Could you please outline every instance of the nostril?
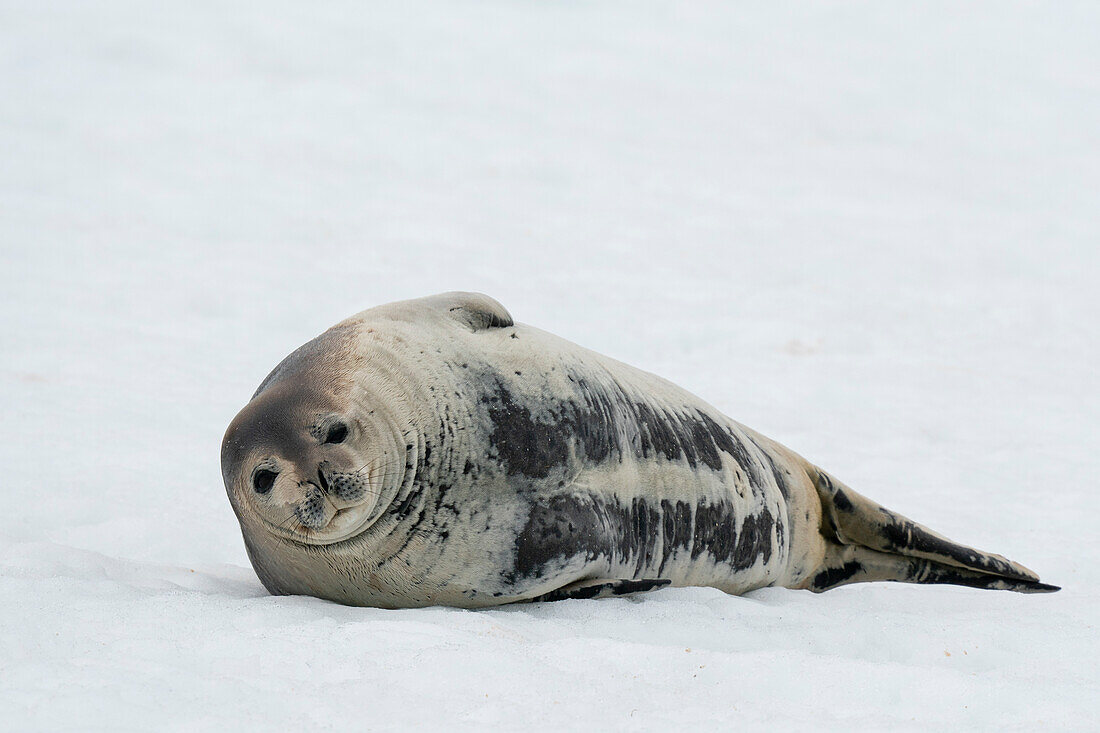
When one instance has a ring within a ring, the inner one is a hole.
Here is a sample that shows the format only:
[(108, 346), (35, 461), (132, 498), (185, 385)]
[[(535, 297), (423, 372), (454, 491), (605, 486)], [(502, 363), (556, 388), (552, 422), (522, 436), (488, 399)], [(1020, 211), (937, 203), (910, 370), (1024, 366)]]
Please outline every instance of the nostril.
[(320, 486), (324, 492), (329, 493), (329, 485), (323, 471), (319, 466), (318, 471), (318, 475)]

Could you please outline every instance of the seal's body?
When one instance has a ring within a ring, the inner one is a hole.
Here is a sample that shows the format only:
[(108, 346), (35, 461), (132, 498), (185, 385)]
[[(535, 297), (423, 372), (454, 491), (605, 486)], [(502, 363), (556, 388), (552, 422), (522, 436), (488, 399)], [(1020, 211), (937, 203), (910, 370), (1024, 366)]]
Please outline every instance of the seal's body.
[(292, 354), (276, 368), (229, 427), (221, 450), (224, 480), (256, 572), (271, 593), (313, 595), (349, 604), (388, 607), (443, 605), (478, 607), (519, 601), (631, 593), (666, 585), (704, 585), (736, 594), (771, 585), (820, 591), (850, 582), (873, 580), (946, 583), (1026, 591), (1056, 590), (1022, 566), (950, 541), (858, 495), (791, 451), (728, 418), (692, 394), (660, 378), (514, 321), (502, 305), (481, 294), (451, 293), (373, 308), (343, 322)]

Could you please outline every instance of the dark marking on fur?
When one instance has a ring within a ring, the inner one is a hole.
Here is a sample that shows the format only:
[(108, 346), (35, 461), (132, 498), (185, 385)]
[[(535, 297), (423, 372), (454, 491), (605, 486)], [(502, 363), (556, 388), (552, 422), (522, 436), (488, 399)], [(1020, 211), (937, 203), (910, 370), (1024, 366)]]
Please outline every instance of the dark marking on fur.
[(773, 516), (766, 506), (758, 514), (744, 517), (739, 530), (736, 523), (737, 519), (729, 505), (723, 502), (714, 504), (703, 504), (696, 508), (695, 516), (694, 541), (691, 553), (693, 560), (705, 552), (710, 554), (716, 562), (726, 562), (738, 569), (751, 568), (760, 557), (766, 563), (770, 558), (773, 550), (772, 535), (775, 524)]
[(403, 520), (410, 514), (412, 509), (422, 492), (422, 487), (415, 481), (406, 496), (400, 501), (392, 512), (399, 520)]
[(605, 558), (614, 564), (633, 567), (635, 579), (642, 577), (657, 564), (657, 575), (662, 574), (665, 564), (676, 551), (690, 549), (690, 558), (696, 560), (705, 554), (714, 563), (726, 563), (739, 570), (750, 568), (760, 560), (766, 563), (772, 556), (775, 519), (766, 507), (756, 516), (747, 516), (738, 524), (732, 508), (727, 503), (702, 504), (694, 510), (686, 503), (663, 501), (655, 507), (644, 498), (633, 498), (628, 506), (618, 501), (609, 502), (588, 493), (571, 496), (556, 496), (532, 508), (524, 528), (517, 537), (513, 579), (520, 577), (541, 577), (547, 568), (579, 559), (584, 562)]
[[(677, 432), (667, 414), (656, 410), (647, 403), (639, 402), (632, 405), (638, 429), (640, 451), (643, 459), (662, 454), (667, 460), (677, 460), (683, 456), (683, 448), (677, 437)], [(694, 468), (694, 457), (689, 457), (688, 462)]]
[[(754, 459), (748, 450), (729, 428), (721, 426), (709, 415), (700, 411), (698, 416), (707, 424), (708, 429), (719, 449), (733, 457), (737, 464), (746, 471), (751, 486), (758, 492), (765, 484), (760, 463)], [(766, 455), (768, 451), (760, 451)]]
[(721, 454), (725, 453), (746, 471), (751, 486), (758, 490), (765, 484), (759, 461), (755, 460), (731, 429), (721, 424), (703, 410), (696, 410), (691, 414), (679, 415), (661, 410), (643, 402), (635, 402), (631, 407), (636, 422), (638, 434), (637, 446), (640, 457), (662, 456), (668, 461), (684, 459), (693, 470), (701, 464), (717, 472), (723, 469)]
[(483, 396), (482, 401), (488, 403), (488, 413), (493, 429), (489, 437), (489, 443), (509, 475), (521, 474), (533, 478), (545, 478), (556, 468), (564, 464), (569, 456), (568, 437), (559, 425), (535, 419), (528, 408), (514, 400), (511, 392), (498, 380), (495, 393)]
[(816, 591), (823, 591), (845, 582), (849, 580), (858, 573), (863, 570), (863, 566), (857, 561), (850, 561), (839, 567), (828, 568), (817, 574), (812, 582), (812, 589)]
[(584, 375), (568, 374), (568, 379), (575, 384), (575, 396), (551, 407), (545, 417), (535, 418), (532, 404), (512, 392), (500, 376), (491, 374), (486, 378), (492, 388), (482, 396), (493, 429), (488, 440), (508, 475), (520, 474), (533, 478), (545, 478), (568, 461), (571, 454), (595, 463), (622, 458), (625, 445), (643, 459), (660, 457), (670, 461), (684, 460), (692, 470), (705, 466), (715, 472), (723, 469), (723, 452), (746, 472), (751, 486), (757, 491), (766, 484), (761, 463), (746, 448), (730, 429), (702, 410), (681, 414), (644, 401), (631, 401), (613, 384), (594, 383)]
[(570, 497), (553, 497), (545, 505), (541, 504), (533, 506), (525, 526), (516, 539), (515, 575), (521, 577), (542, 577), (544, 566), (553, 561), (564, 561), (581, 554), (587, 559), (595, 558), (608, 549), (591, 501)]
[(678, 550), (687, 550), (691, 547), (693, 536), (693, 521), (691, 505), (685, 502), (678, 501), (674, 504), (667, 500), (661, 500), (660, 505), (662, 520), (662, 560), (657, 574), (663, 574), (666, 564)]
[(590, 388), (584, 379), (578, 381), (584, 405), (580, 405), (573, 401), (564, 406), (562, 420), (570, 429), (580, 443), (580, 448), (587, 459), (596, 462), (604, 462), (614, 453), (621, 457), (622, 447), (620, 436), (616, 428), (616, 414), (615, 403), (605, 390)]
[(628, 507), (616, 502), (607, 504), (596, 496), (586, 495), (552, 497), (546, 504), (533, 507), (524, 530), (517, 536), (515, 574), (521, 577), (541, 577), (546, 564), (568, 561), (579, 556), (589, 560), (605, 557), (616, 563), (633, 565), (637, 575), (654, 563), (662, 520), (659, 512), (641, 498), (634, 498)]
[(738, 542), (733, 557), (729, 560), (733, 566), (740, 569), (752, 567), (760, 557), (765, 564), (769, 561), (773, 552), (772, 531), (779, 521), (774, 518), (769, 509), (765, 506), (758, 514), (745, 517), (738, 535)]
[(822, 470), (816, 469), (818, 486), (822, 489), (832, 498), (833, 505), (837, 510), (845, 512), (852, 512), (855, 508), (852, 502), (843, 491), (835, 486), (830, 476)]
[(544, 478), (569, 460), (571, 447), (579, 456), (594, 462), (603, 462), (615, 453), (621, 455), (621, 444), (615, 427), (614, 405), (604, 392), (597, 390), (582, 390), (583, 404), (564, 402), (549, 420), (535, 419), (529, 407), (516, 400), (512, 392), (499, 380), (495, 380), (495, 391), (482, 397), (482, 401), (488, 403), (488, 415), (493, 427), (489, 442), (509, 475), (520, 474), (533, 478)]
[(687, 419), (690, 430), (691, 445), (702, 462), (714, 471), (722, 470), (722, 461), (719, 451), (724, 451), (732, 456), (730, 435), (708, 415), (700, 411), (696, 411), (696, 417)]
[(782, 496), (786, 499), (790, 498), (791, 492), (788, 480), (790, 474), (785, 470), (776, 465), (775, 461), (771, 453), (758, 443), (755, 439), (750, 437), (751, 441), (765, 458)]
[(629, 532), (625, 534), (618, 549), (624, 559), (632, 554), (636, 555), (636, 577), (652, 565), (661, 527), (661, 520), (659, 512), (648, 504), (644, 498), (633, 498), (629, 513), (630, 525)]
[(882, 535), (892, 548), (941, 555), (971, 567), (987, 569), (995, 572), (1026, 580), (1030, 579), (1015, 572), (1005, 563), (998, 562), (995, 558), (987, 558), (977, 551), (934, 536), (917, 525), (885, 509), (880, 512), (890, 520), (881, 528)]

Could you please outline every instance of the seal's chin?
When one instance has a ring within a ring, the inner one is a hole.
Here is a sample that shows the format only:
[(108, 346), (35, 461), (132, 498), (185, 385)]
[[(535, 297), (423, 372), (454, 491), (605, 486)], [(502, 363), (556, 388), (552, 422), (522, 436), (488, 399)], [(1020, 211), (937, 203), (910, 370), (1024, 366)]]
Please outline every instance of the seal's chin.
[(372, 505), (370, 501), (361, 504), (336, 510), (327, 524), (319, 528), (312, 528), (299, 524), (295, 526), (281, 526), (268, 523), (269, 529), (280, 536), (302, 544), (317, 545), (331, 545), (351, 539), (360, 533), (368, 523)]

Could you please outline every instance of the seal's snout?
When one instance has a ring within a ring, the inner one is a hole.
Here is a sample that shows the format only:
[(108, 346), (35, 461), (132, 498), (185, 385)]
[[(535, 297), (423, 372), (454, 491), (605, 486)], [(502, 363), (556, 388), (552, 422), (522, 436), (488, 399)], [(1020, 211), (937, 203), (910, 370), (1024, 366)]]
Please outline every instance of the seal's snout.
[(338, 509), (346, 509), (362, 500), (363, 495), (349, 491), (349, 483), (347, 475), (333, 468), (328, 461), (323, 461), (317, 466), (316, 477), (313, 481), (328, 500), (334, 504)]
[(321, 529), (328, 525), (335, 513), (328, 504), (322, 491), (311, 483), (302, 485), (305, 492), (305, 499), (297, 505), (294, 511), (297, 520), (303, 527), (313, 530)]

